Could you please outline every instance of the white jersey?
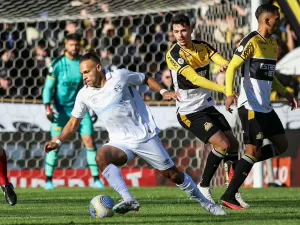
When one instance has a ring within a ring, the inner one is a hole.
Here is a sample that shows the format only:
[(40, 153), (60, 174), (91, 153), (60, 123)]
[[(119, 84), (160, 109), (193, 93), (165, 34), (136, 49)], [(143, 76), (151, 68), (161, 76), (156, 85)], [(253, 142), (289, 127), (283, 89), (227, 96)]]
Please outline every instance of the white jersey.
[(130, 86), (137, 86), (143, 84), (145, 78), (145, 74), (133, 72), (125, 69), (115, 70), (115, 71), (106, 73), (106, 77), (107, 81), (103, 88), (97, 88), (85, 86), (78, 93), (72, 114), (73, 117), (78, 118), (83, 118), (86, 113), (91, 109), (98, 115), (98, 118), (102, 120), (109, 134), (110, 142), (115, 142), (140, 143), (148, 140), (160, 132), (156, 125), (148, 106), (144, 102), (142, 98), (135, 88)]

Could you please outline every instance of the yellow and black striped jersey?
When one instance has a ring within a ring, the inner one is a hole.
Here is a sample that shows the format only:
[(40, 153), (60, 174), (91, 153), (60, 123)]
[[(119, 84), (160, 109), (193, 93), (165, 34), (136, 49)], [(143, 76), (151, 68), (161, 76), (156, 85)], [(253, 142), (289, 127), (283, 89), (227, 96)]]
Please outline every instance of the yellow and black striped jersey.
[(178, 112), (182, 115), (184, 115), (199, 111), (208, 107), (214, 105), (210, 90), (213, 90), (225, 93), (225, 87), (209, 81), (209, 65), (211, 60), (222, 66), (227, 65), (228, 61), (221, 57), (213, 47), (206, 42), (202, 41), (194, 40), (192, 42), (192, 47), (188, 49), (181, 46), (177, 43), (172, 46), (166, 55), (166, 60), (168, 67), (171, 71), (175, 91), (179, 92), (181, 97), (179, 102), (177, 101)]
[(272, 89), (272, 80), (273, 82), (277, 58), (277, 42), (272, 37), (268, 38), (265, 38), (256, 31), (253, 31), (243, 38), (235, 52), (232, 61), (237, 60), (241, 60), (236, 57), (237, 56), (242, 59), (244, 62), (242, 69), (242, 77), (241, 84), (240, 93), (238, 101), (238, 108), (244, 105), (247, 109), (261, 112), (270, 112), (272, 109), (270, 102), (270, 97)]

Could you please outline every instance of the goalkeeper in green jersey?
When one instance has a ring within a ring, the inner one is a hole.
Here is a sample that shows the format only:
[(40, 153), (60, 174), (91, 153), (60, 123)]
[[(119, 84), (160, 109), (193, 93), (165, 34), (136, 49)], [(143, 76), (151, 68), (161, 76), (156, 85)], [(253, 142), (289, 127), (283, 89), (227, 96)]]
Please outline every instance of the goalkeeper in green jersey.
[[(56, 141), (62, 130), (70, 118), (78, 91), (83, 87), (83, 82), (82, 77), (79, 71), (79, 67), (80, 57), (79, 53), (80, 47), (80, 38), (78, 34), (71, 34), (66, 37), (65, 46), (65, 54), (54, 60), (49, 70), (50, 75), (47, 77), (43, 91), (43, 102), (45, 106), (48, 119), (52, 122), (51, 129), (51, 133), (52, 141)], [(79, 133), (86, 148), (87, 163), (94, 179), (93, 187), (96, 188), (105, 188), (99, 179), (99, 174), (98, 167), (95, 160), (96, 152), (96, 148), (93, 136), (93, 126), (92, 119), (88, 113), (83, 119), (80, 125)], [(56, 167), (58, 158), (58, 149), (46, 155), (45, 163), (46, 183), (45, 189), (48, 190), (55, 189), (52, 180), (55, 167)], [(54, 109), (58, 113), (54, 113), (50, 105), (53, 98)]]

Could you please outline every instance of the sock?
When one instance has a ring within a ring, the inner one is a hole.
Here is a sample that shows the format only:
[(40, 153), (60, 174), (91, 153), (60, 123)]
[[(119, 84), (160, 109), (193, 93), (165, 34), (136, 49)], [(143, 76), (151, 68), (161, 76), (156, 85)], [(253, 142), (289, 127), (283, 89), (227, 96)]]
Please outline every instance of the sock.
[(273, 144), (266, 144), (268, 145), (264, 145), (261, 149), (261, 155), (258, 159), (258, 161), (263, 161), (267, 159), (272, 158), (276, 156), (281, 155), (279, 153)]
[(229, 162), (227, 161), (233, 162), (238, 160), (238, 152), (234, 152), (232, 153), (227, 153), (224, 158), (224, 163)]
[(104, 176), (111, 187), (120, 194), (124, 201), (125, 200), (134, 200), (133, 196), (130, 193), (127, 186), (124, 181), (123, 179), (120, 171), (119, 168), (112, 164), (109, 164), (104, 170), (102, 173), (103, 177)]
[(8, 182), (7, 171), (7, 160), (6, 153), (3, 149), (3, 153), (1, 157), (0, 155), (0, 184), (1, 186), (5, 186), (8, 185), (9, 181)]
[(176, 186), (180, 188), (182, 190), (187, 193), (189, 197), (198, 202), (203, 206), (202, 204), (205, 203), (209, 202), (208, 201), (202, 194), (199, 190), (194, 182), (191, 178), (190, 176), (185, 173), (184, 174), (184, 182), (181, 184), (176, 184)]
[(91, 173), (94, 178), (95, 181), (96, 176), (99, 180), (99, 170), (98, 166), (96, 162), (96, 158), (97, 150), (95, 149), (88, 149), (87, 147), (86, 152), (87, 163)]
[(209, 187), (212, 178), (218, 168), (219, 165), (224, 158), (225, 154), (225, 152), (223, 152), (217, 151), (213, 148), (211, 152), (209, 153), (204, 170), (202, 177), (202, 180), (200, 184), (201, 187)]
[(52, 181), (52, 179), (55, 168), (57, 164), (58, 158), (58, 152), (59, 151), (55, 150), (53, 151), (52, 151), (46, 154), (45, 165), (45, 171), (46, 177), (50, 177)]
[(246, 179), (254, 164), (257, 160), (252, 156), (245, 154), (238, 162), (236, 166), (234, 175), (227, 189), (224, 194), (225, 195), (231, 198), (235, 196), (235, 195), (238, 191), (239, 187), (243, 184), (244, 180)]

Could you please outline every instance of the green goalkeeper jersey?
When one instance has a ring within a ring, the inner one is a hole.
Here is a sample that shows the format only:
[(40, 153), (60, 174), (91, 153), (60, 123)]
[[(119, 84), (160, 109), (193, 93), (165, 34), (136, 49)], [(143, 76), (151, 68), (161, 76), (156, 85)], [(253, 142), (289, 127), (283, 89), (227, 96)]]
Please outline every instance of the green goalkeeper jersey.
[(72, 60), (65, 56), (62, 56), (57, 59), (53, 61), (51, 66), (49, 70), (50, 75), (47, 76), (45, 84), (43, 91), (43, 96), (42, 94), (44, 104), (50, 104), (53, 97), (54, 99), (54, 106), (58, 112), (62, 110), (68, 112), (72, 110), (75, 102), (76, 96), (78, 92), (83, 86), (83, 81), (82, 76), (79, 69), (80, 60), (79, 58)]

